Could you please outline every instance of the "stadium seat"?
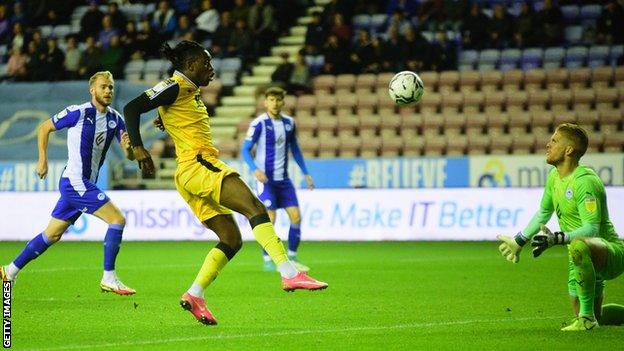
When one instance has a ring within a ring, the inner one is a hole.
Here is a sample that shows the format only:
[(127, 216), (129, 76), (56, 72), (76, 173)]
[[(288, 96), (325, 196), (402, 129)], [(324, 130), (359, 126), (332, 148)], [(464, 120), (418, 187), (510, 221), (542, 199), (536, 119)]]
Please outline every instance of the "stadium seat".
[(423, 134), (439, 134), (442, 127), (444, 123), (444, 121), (439, 114), (427, 113), (422, 113), (422, 126)]
[(332, 75), (318, 75), (313, 80), (313, 89), (316, 94), (323, 93), (332, 93), (334, 89), (336, 78), (336, 76)]
[(375, 88), (375, 86), (377, 79), (377, 75), (373, 74), (361, 74), (356, 76), (355, 85), (355, 91), (360, 93), (368, 91), (369, 92), (373, 92)]
[(569, 84), (570, 89), (585, 88), (587, 87), (590, 81), (591, 77), (591, 69), (584, 67), (586, 68), (581, 68), (569, 71), (569, 81), (568, 86)]
[(422, 138), (407, 137), (403, 136), (402, 138), (403, 144), (402, 148), (403, 150), (403, 156), (419, 156), (423, 154), (424, 146), (424, 139)]
[(576, 123), (578, 118), (577, 112), (575, 111), (558, 111), (553, 113), (553, 123), (554, 127), (555, 127), (560, 124), (565, 123)]
[(360, 157), (368, 158), (380, 156), (382, 147), (382, 141), (380, 137), (369, 137), (362, 140), (360, 147)]
[(350, 93), (344, 93), (339, 89), (337, 87), (337, 91), (335, 95), (336, 99), (336, 103), (335, 107), (336, 111), (336, 114), (347, 113), (352, 114), (350, 113), (355, 113), (355, 108), (357, 104), (357, 95)]
[(528, 111), (534, 112), (537, 111), (543, 111), (547, 109), (550, 98), (548, 91), (542, 90), (536, 90), (534, 91), (530, 91), (528, 95), (527, 107)]
[(333, 116), (317, 116), (318, 122), (318, 136), (323, 138), (332, 137), (335, 135), (338, 119)]
[(486, 112), (487, 126), (486, 134), (493, 138), (502, 136), (506, 131), (507, 126), (509, 122), (509, 116), (507, 113), (495, 112)]
[(569, 109), (572, 98), (572, 94), (570, 90), (566, 89), (557, 89), (550, 91), (550, 109), (554, 111), (566, 111)]
[(448, 139), (447, 137), (446, 154), (448, 156), (462, 156), (467, 153), (468, 140), (465, 135), (454, 135)]
[(478, 92), (471, 92), (464, 94), (463, 113), (477, 113), (483, 110), (483, 108), (485, 101), (485, 93), (476, 91)]
[(57, 37), (58, 38), (64, 38), (68, 35), (72, 33), (72, 29), (71, 25), (67, 24), (59, 24), (54, 27), (51, 34)]
[(603, 147), (604, 152), (621, 153), (624, 149), (624, 131), (615, 131), (613, 132), (606, 133), (604, 138)]
[(314, 114), (314, 109), (316, 105), (317, 101), (317, 97), (314, 95), (300, 95), (297, 100), (296, 106), (297, 116), (301, 116), (302, 112), (305, 111), (309, 112), (310, 114)]
[(426, 90), (425, 97), (428, 93), (433, 92), (437, 92), (438, 90), (438, 85), (440, 76), (438, 72), (434, 71), (425, 71), (418, 73), (421, 78), (425, 87)]
[(606, 87), (610, 86), (613, 80), (614, 74), (614, 69), (610, 66), (603, 67), (597, 67), (592, 69), (591, 74), (591, 85), (595, 87)]
[(358, 137), (339, 136), (340, 145), (338, 151), (340, 157), (358, 157), (360, 149), (362, 143), (361, 139), (357, 138)]
[(526, 91), (518, 91), (514, 92), (508, 92), (506, 99), (506, 109), (508, 112), (517, 111), (522, 111), (526, 109), (527, 99), (528, 101), (528, 95)]
[(340, 147), (340, 143), (338, 139), (334, 137), (322, 137), (324, 138), (319, 137), (319, 143), (318, 156), (321, 158), (334, 158), (337, 156), (338, 150)]
[(240, 58), (234, 57), (229, 57), (231, 58), (226, 58), (222, 59), (221, 64), (221, 71), (224, 72), (239, 72), (242, 66), (242, 62)]
[(588, 49), (583, 46), (574, 46), (567, 49), (566, 54), (564, 61), (567, 68), (577, 68), (582, 66), (586, 63), (588, 55)]
[[(400, 134), (403, 136), (412, 136), (418, 134), (423, 128), (423, 114), (408, 113), (406, 114), (401, 114), (400, 117), (401, 123)], [(385, 118), (381, 114), (382, 120)], [(388, 116), (387, 118), (392, 118)]]
[(385, 138), (381, 138), (382, 143), (381, 148), (381, 156), (386, 157), (396, 157), (402, 154), (403, 145), (403, 141), (399, 138)]
[(609, 65), (614, 66), (618, 65), (618, 61), (624, 54), (624, 45), (613, 45), (610, 50), (609, 59)]
[(539, 90), (543, 88), (546, 76), (546, 72), (542, 69), (531, 69), (533, 70), (526, 71), (524, 75), (524, 89), (528, 91)]
[(489, 149), (491, 154), (498, 155), (504, 155), (509, 154), (512, 142), (511, 138), (504, 136), (502, 137), (493, 137), (490, 142), (490, 146)]
[(371, 26), (371, 16), (367, 14), (360, 14), (353, 17), (352, 22), (353, 30), (356, 31), (360, 29), (369, 30)]
[(531, 154), (532, 150), (535, 143), (535, 135), (528, 133), (519, 133), (517, 134), (512, 134), (512, 143), (511, 147), (512, 149), (512, 154)]
[(494, 67), (498, 64), (500, 57), (501, 53), (499, 50), (493, 49), (485, 49), (487, 50), (482, 50), (479, 54), (479, 59), (478, 63), (479, 65), (479, 69), (482, 70), (482, 67)]
[(457, 136), (461, 134), (466, 122), (466, 116), (462, 113), (442, 113), (441, 119), (443, 120), (443, 125), (444, 131), (443, 133), (448, 136)]
[(348, 114), (338, 114), (336, 118), (337, 120), (337, 126), (339, 133), (344, 133), (352, 135), (356, 135), (358, 131), (360, 126), (359, 120), (356, 115)]
[(561, 12), (566, 23), (575, 23), (579, 15), (579, 7), (576, 5), (565, 5), (560, 7)]
[(145, 61), (141, 60), (131, 60), (125, 65), (124, 69), (124, 73), (125, 79), (133, 81), (138, 81), (142, 79), (142, 74), (145, 68)]
[(336, 76), (335, 86), (334, 88), (336, 93), (343, 93), (348, 92), (348, 93), (352, 92), (355, 85), (355, 75), (351, 74), (341, 74)]
[(322, 94), (317, 96), (317, 103), (315, 109), (316, 117), (334, 115), (337, 99), (335, 95)]
[(378, 96), (373, 93), (362, 93), (358, 94), (356, 89), (357, 104), (356, 102), (357, 114), (360, 115), (375, 114), (378, 104)]
[(486, 135), (476, 134), (467, 134), (467, 151), (468, 155), (482, 155), (487, 153), (490, 142), (490, 137)]
[(469, 92), (474, 92), (479, 89), (479, 85), (481, 78), (481, 73), (477, 71), (471, 70), (472, 71), (467, 71), (459, 73), (459, 90), (464, 93)]
[(543, 59), (545, 64), (551, 62), (556, 62), (561, 63), (565, 56), (565, 49), (562, 47), (549, 47), (544, 50), (544, 52)]
[(298, 133), (303, 133), (312, 134), (316, 133), (317, 128), (319, 119), (315, 118), (301, 118), (297, 117), (296, 120), (296, 125)]
[(439, 84), (438, 90), (442, 93), (451, 92), (456, 91), (459, 80), (459, 71), (444, 71), (440, 73), (439, 77), (438, 86)]
[[(376, 95), (377, 97), (378, 110), (378, 114), (389, 114), (387, 113), (393, 114), (397, 112), (397, 106), (395, 102), (390, 98), (388, 94), (387, 89), (382, 89), (377, 91)], [(425, 94), (425, 98), (422, 99), (425, 100), (429, 94)]]
[(38, 28), (41, 34), (42, 38), (46, 39), (47, 38), (52, 34), (53, 30), (53, 26), (49, 25), (42, 25), (38, 27)]
[(387, 20), (387, 15), (385, 14), (373, 14), (371, 16), (370, 29), (372, 34), (375, 34), (381, 31), (383, 27)]
[(470, 69), (474, 69), (475, 68), (479, 58), (479, 54), (480, 53), (475, 50), (464, 50), (460, 52), (459, 57), (459, 65), (467, 67), (470, 67)]
[(509, 117), (509, 134), (515, 135), (516, 134), (524, 134), (528, 132), (530, 128), (531, 122), (531, 115), (529, 112), (521, 111), (512, 111), (508, 113)]
[(441, 107), (440, 111), (443, 113), (448, 112), (458, 113), (463, 105), (463, 94), (460, 92), (452, 92), (448, 93), (442, 93), (442, 100)]
[(485, 93), (485, 101), (484, 112), (500, 113), (504, 109), (506, 98), (506, 93), (501, 91), (490, 91)]
[(544, 135), (550, 133), (553, 119), (553, 114), (549, 111), (535, 111), (531, 113), (531, 120), (530, 125), (531, 129), (531, 133), (536, 134)]
[(378, 133), (381, 123), (381, 117), (378, 115), (371, 115), (367, 116), (359, 116), (360, 132), (360, 136), (374, 136), (378, 135)]
[(602, 12), (602, 6), (598, 4), (589, 4), (581, 7), (579, 13), (579, 20), (584, 21), (589, 21), (587, 20), (593, 21), (593, 24), (599, 18)]
[(465, 133), (468, 135), (482, 135), (487, 122), (486, 115), (483, 113), (469, 113), (465, 115)]
[(601, 131), (606, 132), (611, 132), (619, 130), (622, 130), (623, 118), (622, 111), (619, 109), (610, 109), (602, 108), (598, 110), (599, 114), (599, 126)]
[(522, 56), (521, 50), (517, 49), (504, 49), (501, 53), (499, 64), (499, 70), (504, 72), (513, 69), (518, 68), (519, 63)]
[(573, 91), (573, 101), (572, 101), (575, 111), (587, 110), (591, 109), (594, 103), (595, 99), (595, 93), (593, 89), (577, 89)]
[(515, 91), (520, 90), (521, 85), (523, 84), (525, 73), (521, 70), (511, 70), (503, 73), (502, 82), (502, 89), (506, 91), (510, 90)]
[(432, 92), (433, 93), (425, 93), (422, 100), (418, 105), (421, 113), (428, 112), (433, 112), (433, 113), (437, 112), (441, 104), (442, 100), (442, 96), (440, 93), (436, 93)]
[(618, 105), (618, 97), (619, 93), (616, 88), (598, 88), (594, 90), (596, 94), (596, 98), (595, 105), (596, 109), (605, 109), (616, 108), (616, 105)]
[[(593, 133), (598, 130), (596, 128), (600, 120), (599, 111), (595, 110), (588, 111), (584, 111), (578, 114), (578, 125), (585, 129), (588, 133)], [(592, 134), (590, 134), (590, 139), (591, 137)]]
[(493, 70), (494, 71), (481, 72), (481, 91), (485, 92), (489, 91), (498, 90), (501, 86), (503, 80), (503, 76), (502, 72)]
[(566, 42), (573, 45), (581, 43), (583, 35), (583, 27), (579, 25), (571, 25), (573, 26), (569, 26), (565, 27), (564, 32), (564, 37)]
[(441, 135), (429, 134), (431, 135), (424, 135), (425, 142), (424, 149), (424, 156), (439, 156), (444, 155), (447, 144), (447, 140), (445, 136)]
[(596, 46), (591, 46), (588, 52), (587, 65), (592, 68), (604, 66), (606, 64), (609, 57), (610, 50), (609, 46), (602, 45)]
[(304, 157), (309, 158), (313, 158), (317, 157), (319, 148), (319, 140), (315, 138), (299, 138), (298, 142)]
[(546, 74), (545, 84), (547, 89), (561, 89), (567, 86), (569, 77), (569, 70), (565, 69), (554, 69), (556, 70), (547, 71)]

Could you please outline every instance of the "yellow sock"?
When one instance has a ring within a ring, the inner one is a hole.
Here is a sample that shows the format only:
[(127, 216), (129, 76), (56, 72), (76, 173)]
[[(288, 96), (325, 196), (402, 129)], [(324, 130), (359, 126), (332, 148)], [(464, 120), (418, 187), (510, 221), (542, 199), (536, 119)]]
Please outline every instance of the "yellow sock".
[(279, 265), (288, 261), (287, 254), (281, 241), (277, 235), (273, 226), (269, 221), (261, 224), (256, 225), (252, 230), (255, 237), (258, 242), (269, 255), (275, 264)]
[(204, 289), (208, 286), (214, 281), (221, 270), (229, 261), (224, 252), (218, 248), (214, 248), (209, 251), (206, 257), (203, 264), (198, 273), (194, 283), (198, 285), (203, 289)]

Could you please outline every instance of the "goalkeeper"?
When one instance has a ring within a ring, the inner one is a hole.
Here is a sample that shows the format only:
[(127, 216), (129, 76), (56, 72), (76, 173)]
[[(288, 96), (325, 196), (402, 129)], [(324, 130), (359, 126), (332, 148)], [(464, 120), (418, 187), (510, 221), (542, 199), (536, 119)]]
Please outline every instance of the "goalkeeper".
[[(499, 247), (501, 254), (509, 261), (517, 263), (522, 249), (529, 241), (533, 249), (533, 256), (538, 257), (547, 249), (554, 245), (567, 245), (569, 261), (568, 289), (574, 312), (576, 316), (570, 324), (562, 328), (563, 331), (574, 331), (591, 330), (600, 324), (621, 324), (624, 307), (619, 305), (602, 305), (603, 298), (604, 282), (618, 277), (624, 270), (624, 242), (620, 240), (609, 218), (605, 191), (603, 183), (593, 170), (579, 164), (579, 160), (587, 150), (588, 142), (587, 132), (575, 124), (563, 123), (557, 127), (546, 147), (546, 162), (554, 167), (549, 173), (539, 210), (524, 230), (512, 237), (499, 235), (498, 239), (502, 242)], [(554, 211), (562, 231), (553, 233), (545, 226)]]

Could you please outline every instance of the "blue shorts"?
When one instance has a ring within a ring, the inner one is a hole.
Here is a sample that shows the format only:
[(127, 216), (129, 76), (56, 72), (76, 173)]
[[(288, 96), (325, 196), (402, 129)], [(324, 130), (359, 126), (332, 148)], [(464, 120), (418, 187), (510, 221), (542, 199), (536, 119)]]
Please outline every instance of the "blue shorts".
[(52, 212), (51, 217), (74, 224), (73, 223), (79, 218), (82, 213), (92, 214), (100, 208), (110, 200), (108, 196), (102, 191), (92, 182), (86, 179), (74, 180), (67, 178), (61, 177), (59, 183), (59, 189), (61, 196)]
[(296, 194), (295, 189), (290, 179), (279, 181), (270, 181), (266, 183), (257, 182), (256, 190), (259, 198), (269, 210), (275, 210), (280, 208), (295, 207), (299, 206)]

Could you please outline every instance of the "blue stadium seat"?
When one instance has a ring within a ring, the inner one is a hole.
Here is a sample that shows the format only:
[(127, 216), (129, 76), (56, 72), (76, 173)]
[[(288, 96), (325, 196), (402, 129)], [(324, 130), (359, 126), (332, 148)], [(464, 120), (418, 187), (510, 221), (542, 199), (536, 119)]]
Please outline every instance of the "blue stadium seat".
[(565, 29), (565, 41), (570, 44), (576, 44), (581, 43), (581, 42), (583, 38), (583, 27), (579, 25), (574, 25), (572, 26), (567, 26)]
[(550, 47), (546, 49), (545, 48), (543, 57), (544, 63), (557, 62), (562, 62), (562, 61), (565, 56), (565, 49), (562, 47)]
[(517, 65), (520, 60), (522, 56), (522, 54), (521, 50), (517, 49), (506, 49), (501, 52), (500, 61), (500, 65), (512, 65), (517, 66)]
[(539, 68), (541, 67), (542, 63), (543, 52), (541, 48), (528, 48), (523, 50), (521, 60), (521, 68), (524, 70)]
[(354, 31), (356, 31), (360, 29), (363, 29), (368, 30), (371, 26), (371, 16), (367, 14), (361, 14), (353, 17), (352, 22), (353, 27)]
[(232, 58), (226, 58), (222, 60), (221, 65), (221, 71), (224, 72), (237, 72), (241, 69), (242, 63), (241, 59), (236, 57)]
[(373, 34), (380, 32), (381, 30), (384, 26), (387, 20), (387, 15), (385, 14), (375, 14), (371, 16), (370, 29)]
[(501, 54), (499, 50), (493, 49), (485, 49), (487, 50), (482, 50), (479, 54), (479, 65), (483, 64), (496, 66), (500, 58)]
[(53, 27), (49, 25), (41, 25), (43, 26), (39, 26), (38, 28), (41, 33), (42, 37), (45, 38), (49, 37), (52, 33), (53, 29)]
[(609, 64), (612, 66), (618, 65), (617, 64), (618, 59), (624, 55), (624, 45), (613, 45), (615, 46), (611, 46), (611, 48), (609, 56)]
[(465, 50), (460, 52), (459, 59), (459, 64), (463, 66), (470, 66), (474, 68), (479, 58), (479, 54), (480, 53), (475, 50)]
[(601, 46), (591, 46), (588, 53), (588, 67), (595, 67), (604, 66), (609, 56), (610, 48), (607, 46), (599, 45)]
[(125, 79), (130, 80), (138, 80), (142, 79), (142, 74), (145, 67), (145, 61), (141, 60), (132, 60), (128, 62), (124, 68)]
[(581, 21), (590, 20), (596, 21), (600, 16), (602, 12), (602, 8), (601, 5), (595, 4), (591, 4), (589, 5), (585, 5), (580, 8), (579, 14), (579, 18)]
[(560, 9), (564, 18), (567, 24), (568, 23), (575, 23), (577, 18), (578, 18), (580, 10), (578, 6), (574, 5), (564, 5), (566, 6), (561, 6)]
[(67, 24), (62, 24), (64, 25), (58, 25), (53, 28), (52, 33), (52, 34), (58, 38), (64, 38), (68, 35), (72, 33), (72, 28), (71, 26)]

